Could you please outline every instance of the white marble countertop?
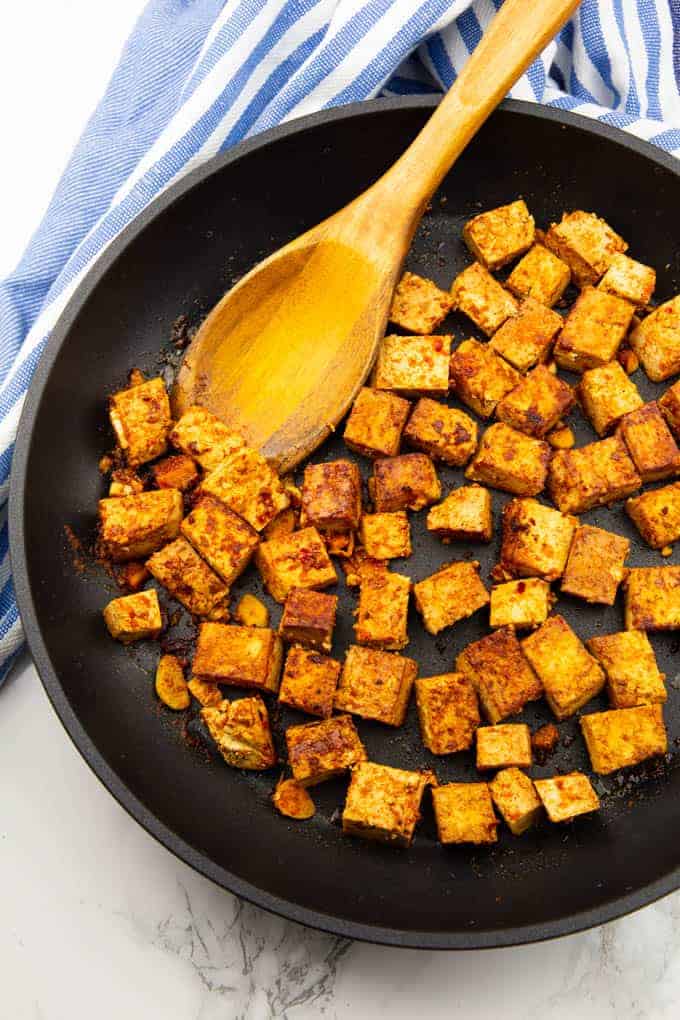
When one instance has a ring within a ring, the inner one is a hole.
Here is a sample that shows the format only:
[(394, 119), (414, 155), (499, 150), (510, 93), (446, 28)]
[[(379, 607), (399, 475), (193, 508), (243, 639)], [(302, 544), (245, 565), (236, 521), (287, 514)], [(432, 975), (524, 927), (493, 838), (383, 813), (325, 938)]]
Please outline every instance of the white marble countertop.
[[(353, 944), (301, 928), (238, 901), (176, 860), (127, 816), (80, 759), (48, 703), (34, 669), (25, 656), (0, 692), (0, 872), (4, 879), (0, 932), (0, 1020), (118, 1020), (121, 1016), (188, 1020), (338, 1017), (373, 1017), (388, 1011), (395, 1020), (425, 1009), (432, 1020), (460, 1014), (475, 1020), (501, 1013), (508, 1020), (548, 1017), (553, 1020), (676, 1020), (680, 995), (680, 893), (601, 930), (524, 948), (462, 954), (409, 951)], [(43, 212), (59, 174), (143, 4), (141, 0), (92, 5), (88, 0), (39, 1), (4, 11), (0, 47), (0, 88), (6, 144), (0, 201), (0, 274), (11, 267)]]

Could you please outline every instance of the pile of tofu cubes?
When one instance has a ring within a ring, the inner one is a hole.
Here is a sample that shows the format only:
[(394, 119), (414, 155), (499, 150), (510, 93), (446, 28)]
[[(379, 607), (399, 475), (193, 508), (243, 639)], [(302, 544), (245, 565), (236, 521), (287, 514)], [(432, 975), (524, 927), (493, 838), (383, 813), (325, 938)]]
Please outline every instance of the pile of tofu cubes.
[[(533, 733), (515, 718), (528, 703), (544, 697), (557, 722), (573, 716), (606, 688), (612, 709), (581, 715), (580, 725), (594, 771), (603, 775), (666, 753), (665, 684), (646, 632), (680, 629), (680, 566), (626, 567), (629, 539), (579, 521), (580, 513), (624, 499), (626, 511), (647, 544), (667, 556), (680, 531), (680, 380), (652, 403), (645, 403), (630, 375), (640, 366), (654, 383), (680, 374), (680, 295), (651, 308), (656, 271), (626, 255), (627, 243), (597, 214), (575, 210), (541, 233), (522, 199), (476, 216), (465, 225), (464, 239), (475, 259), (446, 290), (408, 271), (396, 287), (389, 319), (399, 331), (384, 338), (368, 385), (361, 390), (343, 427), (346, 448), (372, 463), (367, 508), (356, 458), (308, 464), (299, 488), (204, 408), (194, 406), (173, 422), (164, 382), (133, 372), (130, 386), (110, 398), (110, 419), (118, 441), (108, 496), (99, 503), (99, 549), (131, 592), (110, 602), (103, 614), (112, 636), (123, 642), (160, 636), (163, 623), (154, 580), (200, 622), (189, 681), (174, 656), (161, 656), (155, 687), (165, 704), (181, 711), (197, 700), (203, 721), (228, 765), (264, 771), (277, 764), (268, 707), (274, 699), (316, 719), (286, 729), (287, 778), (280, 778), (273, 800), (280, 813), (302, 819), (315, 813), (308, 788), (344, 772), (351, 774), (341, 822), (346, 833), (402, 846), (410, 845), (428, 786), (441, 843), (487, 844), (496, 841), (500, 816), (515, 835), (524, 832), (542, 815), (557, 823), (597, 809), (600, 801), (587, 775), (577, 772), (534, 780), (526, 773), (539, 749), (547, 753), (560, 736), (552, 723)], [(394, 768), (368, 759), (356, 718), (399, 728), (414, 690), (423, 744), (434, 756), (473, 751), (481, 781), (438, 784), (433, 771)], [(488, 588), (475, 561), (457, 558), (418, 582), (389, 568), (389, 560), (411, 556), (410, 512), (426, 511), (426, 528), (443, 543), (491, 542), (494, 532), (490, 488), (511, 494), (500, 520), (500, 556)], [(449, 674), (420, 677), (417, 662), (403, 653), (409, 642), (407, 618), (412, 599), (426, 632), (435, 635), (478, 612), (488, 613), (489, 633), (461, 650)], [(612, 606), (622, 588), (626, 629), (583, 642), (553, 606), (560, 591), (588, 603)], [(338, 565), (358, 594), (353, 643), (340, 663), (332, 654)], [(248, 594), (229, 612), (230, 587), (253, 560), (282, 615), (275, 630), (264, 602)], [(488, 340), (464, 338), (452, 349), (452, 336), (436, 333), (452, 309), (466, 316)], [(578, 405), (600, 438), (578, 449), (564, 418)], [(466, 481), (444, 494), (436, 463), (461, 470)], [(579, 294), (564, 315), (555, 310), (570, 284)], [(224, 686), (253, 692), (233, 700), (223, 697)], [(580, 376), (575, 386), (558, 375), (558, 368)], [(664, 483), (640, 494), (646, 482)], [(455, 395), (459, 408), (442, 401)]]

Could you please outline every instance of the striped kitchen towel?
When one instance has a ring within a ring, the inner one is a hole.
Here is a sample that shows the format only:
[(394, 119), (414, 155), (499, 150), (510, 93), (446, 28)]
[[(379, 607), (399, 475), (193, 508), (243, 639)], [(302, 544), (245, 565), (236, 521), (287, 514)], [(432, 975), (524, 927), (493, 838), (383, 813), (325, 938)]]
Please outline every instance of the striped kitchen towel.
[[(187, 171), (249, 135), (319, 109), (377, 96), (438, 92), (450, 86), (502, 0), (180, 0), (150, 0), (130, 38), (108, 88), (76, 148), (44, 218), (15, 271), (0, 286), (0, 505), (6, 504), (15, 434), (26, 389), (54, 324), (82, 278), (110, 241), (163, 190)], [(627, 130), (680, 156), (680, 0), (585, 0), (577, 14), (513, 89), (511, 96), (572, 110)], [(0, 683), (24, 643), (9, 569), (7, 517), (0, 528)]]

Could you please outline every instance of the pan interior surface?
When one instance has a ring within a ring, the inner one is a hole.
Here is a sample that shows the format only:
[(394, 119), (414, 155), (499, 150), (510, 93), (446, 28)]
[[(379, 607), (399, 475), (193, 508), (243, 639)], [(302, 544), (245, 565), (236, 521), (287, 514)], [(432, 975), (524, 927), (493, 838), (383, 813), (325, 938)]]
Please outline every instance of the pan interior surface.
[[(111, 641), (101, 621), (101, 607), (116, 593), (112, 580), (96, 567), (77, 568), (63, 525), (86, 543), (93, 537), (97, 501), (105, 491), (96, 463), (112, 445), (105, 414), (107, 396), (135, 365), (154, 374), (175, 357), (170, 340), (178, 315), (197, 323), (231, 283), (260, 259), (352, 198), (385, 171), (427, 119), (429, 104), (408, 101), (319, 116), (216, 163), (179, 196), (136, 226), (98, 280), (85, 282), (76, 316), (58, 327), (30, 395), (18, 445), (12, 509), (12, 542), (18, 594), (33, 654), (54, 705), (87, 760), (126, 807), (173, 851), (223, 885), (287, 916), (343, 934), (409, 946), (474, 947), (508, 944), (561, 934), (619, 915), (679, 885), (680, 852), (672, 834), (680, 830), (680, 771), (675, 767), (680, 729), (676, 635), (654, 636), (653, 643), (670, 692), (666, 712), (671, 754), (664, 761), (624, 776), (595, 779), (604, 810), (565, 827), (543, 825), (518, 839), (502, 827), (499, 843), (491, 849), (439, 847), (429, 803), (412, 849), (401, 851), (343, 837), (337, 822), (346, 783), (336, 780), (315, 789), (316, 817), (306, 824), (290, 822), (275, 815), (269, 799), (277, 774), (245, 775), (228, 768), (206, 751), (194, 722), (163, 710), (152, 693), (157, 647), (124, 648)], [(447, 178), (420, 226), (407, 267), (446, 286), (471, 259), (461, 240), (461, 225), (474, 214), (523, 196), (540, 226), (546, 226), (567, 209), (595, 210), (629, 241), (632, 256), (657, 267), (659, 301), (680, 290), (680, 177), (670, 164), (577, 119), (513, 102), (496, 112)], [(423, 748), (412, 703), (403, 729), (358, 722), (372, 760), (409, 768), (434, 768), (441, 782), (477, 778), (471, 753), (438, 759)], [(426, 533), (423, 512), (413, 515), (414, 556), (391, 566), (418, 581), (450, 559), (479, 559), (484, 580), (499, 556), (499, 512), (508, 497), (493, 492), (495, 536), (490, 545), (444, 546)], [(408, 624), (413, 639), (404, 653), (418, 660), (421, 676), (450, 672), (460, 649), (489, 631), (484, 612), (432, 639), (414, 614)], [(623, 629), (622, 605), (596, 608), (561, 596), (557, 608), (584, 638)], [(630, 566), (670, 563), (644, 547), (619, 504), (582, 518), (631, 538)], [(560, 749), (533, 776), (589, 766), (575, 719), (562, 724)], [(341, 579), (339, 621), (332, 654), (341, 658), (352, 639), (352, 612), (356, 599)], [(456, 339), (477, 335), (466, 320), (453, 316), (443, 325)], [(349, 455), (336, 437), (311, 457), (320, 460)], [(552, 718), (542, 701), (520, 717), (533, 727)], [(573, 415), (578, 446), (596, 438), (581, 415)], [(445, 493), (463, 480), (460, 470), (439, 469)], [(273, 707), (277, 729), (306, 717)], [(663, 392), (638, 373), (635, 379), (645, 400)], [(254, 570), (232, 590), (262, 592)], [(608, 707), (603, 697), (589, 704), (587, 711)], [(365, 479), (371, 466), (358, 458)]]

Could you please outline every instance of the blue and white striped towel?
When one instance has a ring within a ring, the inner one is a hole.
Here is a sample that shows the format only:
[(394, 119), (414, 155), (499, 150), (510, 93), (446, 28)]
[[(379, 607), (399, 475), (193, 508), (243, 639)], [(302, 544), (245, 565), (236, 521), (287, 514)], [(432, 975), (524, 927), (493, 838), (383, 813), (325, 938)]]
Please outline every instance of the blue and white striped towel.
[[(0, 286), (0, 506), (6, 503), (15, 433), (27, 387), (50, 332), (81, 279), (114, 237), (162, 190), (193, 167), (251, 134), (319, 109), (382, 95), (438, 92), (450, 86), (502, 0), (150, 0), (128, 42), (107, 91), (78, 144), (43, 221), (15, 271)], [(514, 87), (510, 95), (579, 112), (627, 130), (680, 156), (680, 0), (585, 0), (575, 17)], [(23, 638), (9, 569), (7, 521), (3, 517), (0, 538), (0, 683), (23, 645)]]

